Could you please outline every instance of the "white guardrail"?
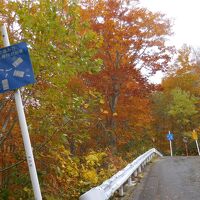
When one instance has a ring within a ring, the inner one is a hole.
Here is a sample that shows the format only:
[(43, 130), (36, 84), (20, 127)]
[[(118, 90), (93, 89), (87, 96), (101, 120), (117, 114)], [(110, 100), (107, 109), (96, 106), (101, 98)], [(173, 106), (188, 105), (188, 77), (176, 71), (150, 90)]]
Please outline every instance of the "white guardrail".
[(114, 175), (109, 179), (103, 182), (101, 185), (91, 189), (90, 190), (79, 197), (79, 200), (108, 200), (118, 189), (120, 197), (121, 196), (123, 196), (123, 190), (124, 186), (128, 181), (128, 185), (132, 185), (132, 176), (137, 176), (138, 173), (141, 173), (142, 169), (153, 157), (156, 154), (162, 157), (163, 155), (154, 148), (153, 148), (136, 158), (133, 162), (129, 164), (123, 169)]

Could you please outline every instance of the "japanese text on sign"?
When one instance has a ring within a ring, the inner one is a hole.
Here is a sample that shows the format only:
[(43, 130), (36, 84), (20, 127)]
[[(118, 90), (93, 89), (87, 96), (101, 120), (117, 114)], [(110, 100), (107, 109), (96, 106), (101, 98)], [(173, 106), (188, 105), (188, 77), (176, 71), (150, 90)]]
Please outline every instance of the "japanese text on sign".
[(22, 42), (22, 43), (17, 44), (0, 49), (0, 93), (1, 93), (19, 88), (35, 82), (32, 66), (26, 43)]

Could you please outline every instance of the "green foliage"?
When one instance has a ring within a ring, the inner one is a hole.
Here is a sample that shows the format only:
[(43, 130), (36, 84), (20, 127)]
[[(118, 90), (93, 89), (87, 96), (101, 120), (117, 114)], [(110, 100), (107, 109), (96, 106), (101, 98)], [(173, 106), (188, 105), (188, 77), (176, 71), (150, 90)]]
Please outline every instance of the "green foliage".
[(79, 72), (89, 71), (93, 72), (98, 71), (101, 63), (101, 61), (97, 59), (91, 59), (95, 54), (97, 49), (101, 44), (101, 40), (96, 33), (91, 30), (87, 22), (82, 23), (80, 15), (81, 8), (76, 3), (71, 4), (67, 1), (44, 0), (37, 2), (32, 1), (20, 2), (11, 2), (12, 8), (16, 14), (15, 18), (18, 24), (20, 35), (17, 39), (24, 40), (29, 44), (31, 56), (35, 72), (42, 78), (51, 82), (57, 85), (65, 84), (68, 78)]
[(0, 191), (0, 198), (3, 200), (8, 200), (9, 198), (9, 190), (7, 189), (2, 188)]
[(190, 135), (191, 131), (198, 126), (199, 112), (198, 107), (199, 97), (195, 96), (188, 91), (183, 90), (175, 87), (175, 88), (171, 90), (165, 88), (162, 92), (156, 92), (152, 97), (152, 108), (154, 119), (153, 126), (155, 130), (153, 134), (154, 136), (154, 141), (157, 148), (162, 149), (163, 152), (168, 150), (168, 143), (166, 139), (166, 135), (169, 130), (175, 134), (174, 146), (174, 150), (178, 149), (177, 150), (178, 155), (184, 153), (184, 146), (182, 142), (183, 137)]
[(192, 95), (188, 92), (182, 91), (182, 90), (178, 88), (171, 91), (172, 98), (172, 102), (170, 103), (169, 108), (168, 114), (178, 121), (177, 122), (183, 123), (183, 125), (188, 123), (190, 121), (190, 117), (196, 114), (197, 114), (197, 110), (195, 106), (195, 103), (196, 105), (198, 99)]

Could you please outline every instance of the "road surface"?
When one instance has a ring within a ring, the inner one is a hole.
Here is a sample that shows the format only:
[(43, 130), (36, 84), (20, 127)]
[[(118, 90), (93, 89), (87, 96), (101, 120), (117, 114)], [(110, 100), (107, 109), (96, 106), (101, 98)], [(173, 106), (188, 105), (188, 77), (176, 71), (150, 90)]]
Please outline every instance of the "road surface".
[(133, 193), (131, 200), (200, 200), (200, 157), (163, 157), (151, 165), (145, 174), (143, 180), (137, 186)]

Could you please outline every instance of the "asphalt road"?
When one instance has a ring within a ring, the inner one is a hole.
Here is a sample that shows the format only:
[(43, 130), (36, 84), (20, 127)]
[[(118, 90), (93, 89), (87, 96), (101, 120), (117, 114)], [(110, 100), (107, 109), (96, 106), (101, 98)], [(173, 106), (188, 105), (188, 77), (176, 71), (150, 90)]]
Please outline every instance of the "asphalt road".
[(200, 157), (165, 157), (158, 160), (150, 166), (144, 174), (144, 177), (141, 182), (137, 186), (133, 193), (132, 200), (200, 200)]

